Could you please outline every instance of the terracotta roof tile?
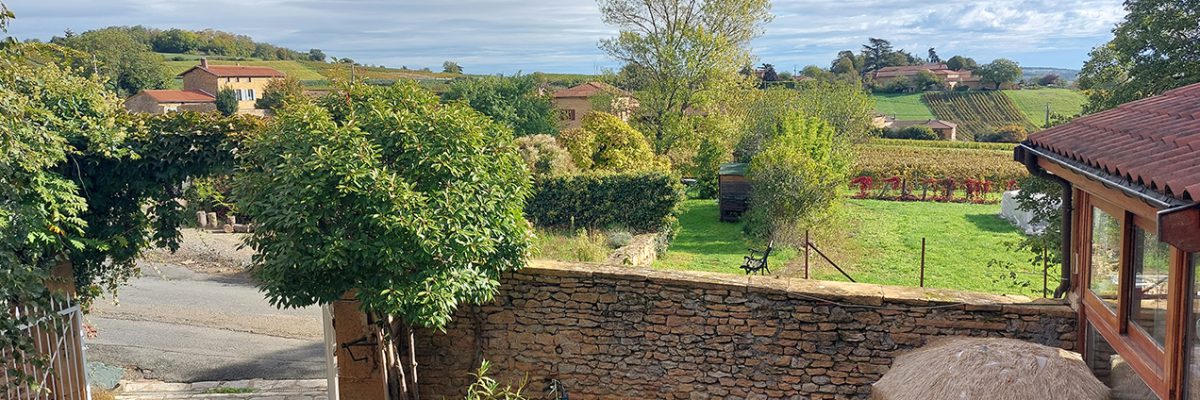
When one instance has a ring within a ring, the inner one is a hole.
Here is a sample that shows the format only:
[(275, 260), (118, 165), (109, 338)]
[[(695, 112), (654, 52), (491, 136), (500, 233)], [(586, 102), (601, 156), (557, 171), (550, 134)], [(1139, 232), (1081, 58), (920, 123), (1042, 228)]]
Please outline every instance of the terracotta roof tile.
[(1106, 173), (1140, 183), (1163, 194), (1186, 200), (1200, 200), (1200, 84), (1194, 84), (1166, 92), (1160, 95), (1124, 104), (1114, 109), (1078, 118), (1069, 123), (1041, 131), (1028, 137), (1031, 143), (1057, 154), (1102, 170)]
[(144, 90), (143, 93), (155, 100), (164, 103), (193, 103), (214, 102), (215, 98), (208, 94), (198, 90)]
[(184, 75), (194, 70), (199, 69), (209, 72), (219, 77), (281, 77), (285, 76), (283, 73), (273, 68), (260, 66), (217, 65), (207, 65), (207, 67), (197, 66), (187, 70), (180, 74), (180, 76)]
[(608, 84), (601, 82), (588, 82), (573, 87), (557, 91), (552, 96), (556, 98), (569, 98), (580, 97), (587, 98), (602, 92), (617, 93), (628, 96), (631, 94)]

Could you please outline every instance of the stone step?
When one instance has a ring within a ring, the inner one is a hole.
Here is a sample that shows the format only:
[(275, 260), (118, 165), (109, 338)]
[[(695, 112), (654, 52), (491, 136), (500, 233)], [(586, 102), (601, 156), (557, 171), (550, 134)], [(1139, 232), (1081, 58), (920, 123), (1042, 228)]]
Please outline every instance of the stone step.
[(324, 400), (326, 396), (326, 379), (302, 380), (270, 380), (252, 379), (252, 380), (179, 383), (152, 381), (124, 381), (120, 386), (121, 393), (115, 397), (120, 400), (155, 400), (200, 399), (273, 400)]

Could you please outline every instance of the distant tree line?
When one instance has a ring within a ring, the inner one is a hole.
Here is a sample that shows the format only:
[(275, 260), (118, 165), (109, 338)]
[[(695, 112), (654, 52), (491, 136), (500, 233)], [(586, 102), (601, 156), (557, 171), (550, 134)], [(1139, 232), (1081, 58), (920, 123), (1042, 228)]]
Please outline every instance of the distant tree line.
[(67, 43), (74, 37), (104, 32), (105, 34), (125, 36), (128, 40), (146, 45), (152, 52), (171, 53), (202, 54), (235, 58), (256, 58), (264, 60), (300, 60), (325, 61), (326, 56), (319, 48), (306, 51), (298, 51), (261, 42), (256, 42), (248, 36), (210, 29), (194, 31), (175, 28), (165, 30), (144, 27), (145, 26), (115, 26), (87, 32), (79, 36), (68, 30), (61, 36), (56, 36), (51, 39), (51, 43), (62, 44)]

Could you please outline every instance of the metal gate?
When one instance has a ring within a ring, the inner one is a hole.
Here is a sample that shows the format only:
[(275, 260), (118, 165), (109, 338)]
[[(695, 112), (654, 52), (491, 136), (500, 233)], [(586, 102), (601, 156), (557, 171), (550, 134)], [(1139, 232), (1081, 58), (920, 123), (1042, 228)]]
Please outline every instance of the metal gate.
[[(0, 387), (5, 393), (4, 399), (23, 400), (91, 400), (86, 369), (86, 358), (84, 352), (82, 315), (80, 306), (71, 302), (52, 300), (48, 309), (25, 306), (12, 307), (9, 312), (18, 317), (31, 318), (35, 323), (20, 327), (26, 336), (32, 338), (36, 352), (47, 358), (46, 368), (40, 368), (27, 362), (18, 364), (13, 356), (18, 350), (12, 347), (0, 349), (4, 361), (0, 368)], [(21, 371), (25, 376), (32, 377), (35, 383), (17, 382), (15, 375), (9, 371)]]

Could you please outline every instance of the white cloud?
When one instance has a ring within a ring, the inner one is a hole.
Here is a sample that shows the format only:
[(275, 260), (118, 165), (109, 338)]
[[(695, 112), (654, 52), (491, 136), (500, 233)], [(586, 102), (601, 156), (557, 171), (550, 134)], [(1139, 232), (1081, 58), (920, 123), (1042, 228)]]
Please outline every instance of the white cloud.
[[(212, 28), (250, 35), (258, 40), (299, 49), (320, 48), (331, 54), (373, 64), (438, 67), (444, 59), (460, 62), (472, 73), (531, 71), (591, 72), (614, 64), (595, 45), (616, 31), (602, 23), (595, 0), (461, 0), (457, 2), (360, 0), (254, 0), (111, 0), (100, 2), (81, 0), (7, 0), (17, 17), (9, 32), (17, 37), (46, 39), (69, 28), (77, 32), (113, 25), (144, 25), (153, 27)], [(921, 55), (930, 47), (936, 47), (941, 55), (967, 54), (982, 61), (997, 57), (1013, 58), (1027, 65), (1079, 66), (1090, 48), (1109, 40), (1111, 27), (1125, 14), (1118, 0), (1047, 0), (930, 2), (907, 0), (844, 0), (840, 1), (776, 1), (773, 10), (777, 17), (753, 45), (761, 60), (781, 65), (828, 64), (839, 49), (858, 49), (869, 36), (889, 39), (895, 45)]]

